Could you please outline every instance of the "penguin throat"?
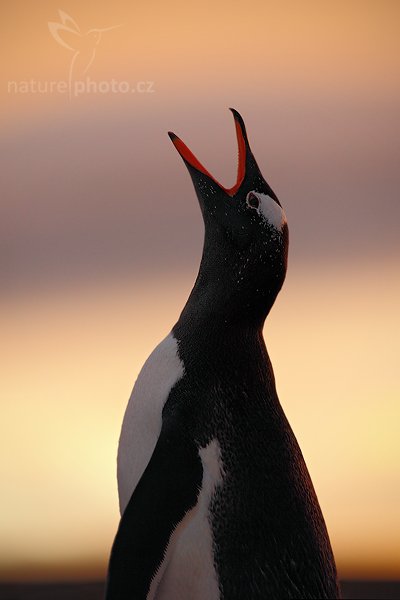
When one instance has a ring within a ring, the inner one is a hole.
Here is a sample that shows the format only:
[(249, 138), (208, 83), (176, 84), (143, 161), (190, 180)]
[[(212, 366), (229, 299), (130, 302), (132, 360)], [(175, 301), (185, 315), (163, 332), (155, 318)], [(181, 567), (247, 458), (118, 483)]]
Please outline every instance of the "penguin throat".
[(212, 326), (214, 330), (238, 329), (261, 330), (266, 318), (274, 303), (279, 290), (278, 288), (265, 290), (265, 293), (253, 293), (241, 288), (232, 289), (231, 282), (223, 277), (215, 277), (200, 271), (191, 293), (181, 315), (193, 328), (200, 330), (204, 327)]

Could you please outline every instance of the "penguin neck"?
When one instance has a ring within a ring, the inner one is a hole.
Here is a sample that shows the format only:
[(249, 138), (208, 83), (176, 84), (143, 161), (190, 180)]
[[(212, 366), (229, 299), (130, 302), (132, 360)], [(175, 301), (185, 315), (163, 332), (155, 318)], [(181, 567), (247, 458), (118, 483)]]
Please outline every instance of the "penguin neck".
[(265, 398), (275, 406), (278, 401), (273, 370), (263, 336), (263, 329), (264, 319), (252, 320), (237, 317), (234, 311), (227, 311), (224, 303), (214, 295), (212, 286), (202, 286), (201, 278), (196, 283), (182, 312), (178, 321), (173, 328), (173, 333), (178, 342), (180, 354), (187, 370), (192, 369), (204, 373), (217, 370), (219, 378), (231, 381), (234, 373), (242, 383), (246, 379), (248, 383), (258, 381), (265, 393)]
[(213, 330), (230, 337), (237, 335), (261, 335), (265, 320), (276, 298), (265, 298), (247, 297), (245, 292), (231, 289), (233, 282), (222, 273), (214, 272), (212, 275), (200, 268), (195, 284), (179, 318), (179, 325), (196, 332)]
[(278, 402), (273, 371), (263, 336), (263, 325), (276, 296), (271, 297), (269, 303), (262, 302), (260, 306), (243, 307), (243, 295), (230, 287), (230, 278), (220, 270), (214, 260), (212, 269), (202, 269), (205, 265), (202, 261), (197, 279), (178, 321), (173, 328), (173, 333), (177, 340), (186, 369), (201, 365), (205, 372), (218, 366), (219, 377), (231, 379), (233, 371), (239, 373), (241, 380), (246, 377), (259, 382), (274, 406)]
[(192, 290), (180, 317), (179, 322), (193, 329), (204, 327), (233, 332), (251, 331), (255, 333), (262, 332), (265, 320), (273, 305), (281, 285), (274, 285), (272, 281), (262, 289), (262, 276), (256, 273), (252, 276), (255, 282), (243, 280), (240, 265), (235, 263), (236, 257), (228, 254), (223, 246), (217, 248), (213, 247), (211, 252), (206, 238), (199, 272)]

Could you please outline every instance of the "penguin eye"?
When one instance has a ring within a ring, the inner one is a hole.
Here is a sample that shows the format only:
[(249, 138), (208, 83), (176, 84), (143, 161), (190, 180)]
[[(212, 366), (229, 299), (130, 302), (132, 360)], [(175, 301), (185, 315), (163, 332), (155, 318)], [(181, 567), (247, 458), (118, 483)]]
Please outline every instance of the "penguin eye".
[(259, 199), (253, 192), (249, 192), (246, 199), (247, 205), (251, 208), (256, 209), (260, 208), (259, 207), (260, 202)]

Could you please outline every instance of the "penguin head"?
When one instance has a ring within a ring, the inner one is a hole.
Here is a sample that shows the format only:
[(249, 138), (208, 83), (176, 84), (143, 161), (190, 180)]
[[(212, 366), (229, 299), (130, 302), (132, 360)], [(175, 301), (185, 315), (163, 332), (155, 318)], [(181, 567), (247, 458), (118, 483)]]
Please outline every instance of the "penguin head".
[(184, 161), (192, 179), (199, 202), (205, 225), (205, 234), (203, 255), (196, 286), (204, 288), (212, 286), (216, 290), (222, 309), (233, 314), (236, 320), (241, 317), (264, 321), (285, 279), (287, 264), (288, 242), (288, 229), (284, 211), (276, 195), (262, 175), (250, 148), (243, 119), (236, 110), (230, 109), (233, 113), (238, 144), (238, 163), (237, 180), (233, 188), (225, 188), (211, 175), (183, 142), (173, 133), (169, 131), (169, 136)]

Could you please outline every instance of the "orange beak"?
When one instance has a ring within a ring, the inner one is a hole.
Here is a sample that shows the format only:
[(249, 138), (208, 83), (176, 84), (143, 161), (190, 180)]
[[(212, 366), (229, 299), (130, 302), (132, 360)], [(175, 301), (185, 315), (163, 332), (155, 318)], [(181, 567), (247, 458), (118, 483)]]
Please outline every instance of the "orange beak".
[(236, 110), (231, 108), (234, 117), (238, 146), (238, 163), (236, 184), (230, 188), (226, 188), (219, 183), (209, 172), (196, 157), (178, 136), (169, 131), (168, 134), (179, 153), (183, 159), (187, 164), (212, 180), (224, 191), (230, 196), (233, 197), (240, 187), (244, 179), (246, 172), (246, 159), (248, 142), (245, 128), (243, 120), (240, 115)]

